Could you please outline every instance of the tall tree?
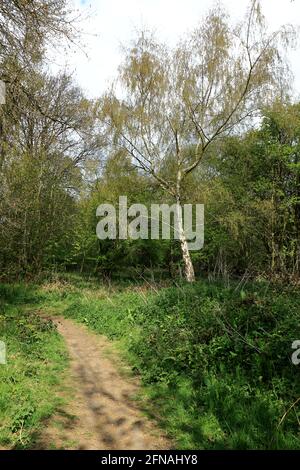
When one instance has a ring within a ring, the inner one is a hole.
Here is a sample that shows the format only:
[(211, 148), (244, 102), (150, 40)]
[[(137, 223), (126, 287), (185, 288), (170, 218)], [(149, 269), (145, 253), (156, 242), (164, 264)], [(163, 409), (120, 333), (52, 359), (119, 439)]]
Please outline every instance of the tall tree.
[[(14, 264), (19, 271), (39, 270), (48, 259), (56, 259), (59, 246), (63, 245), (74, 225), (75, 203), (82, 184), (82, 171), (87, 160), (97, 152), (98, 147), (94, 132), (95, 116), (92, 103), (85, 99), (81, 90), (74, 86), (70, 77), (64, 74), (55, 77), (35, 72), (26, 77), (24, 84), (26, 93), (19, 89), (17, 95), (7, 100), (4, 117), (7, 122), (1, 140), (5, 143), (1, 157), (0, 174), (1, 183), (0, 190), (0, 240), (3, 247), (0, 259), (0, 265)], [(32, 95), (36, 100), (29, 99)]]
[(94, 138), (94, 119), (93, 104), (84, 97), (82, 91), (74, 85), (70, 77), (65, 74), (52, 75), (45, 71), (47, 49), (59, 40), (75, 41), (77, 34), (67, 0), (2, 0), (0, 4), (0, 79), (6, 83), (6, 104), (0, 107), (0, 237), (2, 249), (0, 264), (2, 268), (12, 265), (16, 271), (23, 272), (32, 269), (39, 270), (48, 259), (57, 259), (60, 255), (60, 247), (64, 245), (70, 233), (74, 219), (75, 199), (82, 182), (82, 172), (86, 159), (96, 152), (98, 147)]
[(186, 279), (191, 282), (195, 279), (194, 271), (182, 218), (183, 182), (199, 165), (211, 144), (223, 136), (238, 131), (258, 114), (260, 109), (274, 98), (288, 84), (284, 78), (288, 76), (283, 54), (296, 35), (291, 27), (283, 27), (278, 31), (269, 33), (262, 14), (259, 1), (252, 0), (244, 21), (233, 27), (224, 11), (219, 7), (212, 10), (196, 30), (173, 51), (156, 42), (151, 35), (143, 33), (127, 51), (117, 82), (122, 93), (119, 93), (117, 85), (104, 96), (101, 116), (107, 136), (113, 136), (110, 144), (124, 148), (131, 156), (137, 167), (153, 177), (177, 204), (178, 231), (185, 270)]
[(58, 39), (65, 39), (74, 40), (75, 33), (74, 22), (68, 9), (67, 4), (67, 0), (1, 0), (0, 7), (0, 63), (9, 57), (17, 58), (19, 63), (29, 66), (34, 62), (40, 61), (49, 42), (53, 42)]

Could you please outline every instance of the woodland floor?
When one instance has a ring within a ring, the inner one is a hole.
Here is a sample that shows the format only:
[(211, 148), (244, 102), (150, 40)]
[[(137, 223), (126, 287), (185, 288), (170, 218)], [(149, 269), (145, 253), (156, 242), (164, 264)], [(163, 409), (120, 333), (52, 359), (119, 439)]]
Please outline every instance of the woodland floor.
[(59, 317), (54, 320), (60, 333), (64, 338), (70, 358), (70, 368), (66, 382), (66, 387), (73, 398), (47, 422), (41, 437), (36, 444), (35, 449), (107, 449), (111, 450), (116, 449), (124, 450), (129, 449), (163, 449), (170, 448), (170, 443), (138, 407), (135, 398), (139, 390), (139, 384), (137, 378), (132, 378), (120, 364), (119, 359), (109, 340), (104, 337), (90, 332), (85, 327), (70, 320)]

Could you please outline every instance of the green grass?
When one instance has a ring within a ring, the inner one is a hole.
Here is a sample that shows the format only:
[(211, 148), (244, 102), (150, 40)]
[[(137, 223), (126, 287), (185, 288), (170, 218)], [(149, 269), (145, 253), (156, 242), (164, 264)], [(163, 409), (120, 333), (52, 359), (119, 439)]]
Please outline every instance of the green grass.
[(293, 288), (259, 283), (249, 284), (243, 288), (236, 283), (226, 286), (217, 282), (198, 282), (193, 285), (183, 285), (159, 289), (147, 289), (134, 285), (102, 286), (96, 280), (90, 281), (71, 276), (67, 279), (59, 278), (28, 291), (28, 296), (36, 296), (41, 309), (52, 314), (63, 314), (114, 340), (133, 369), (141, 378), (144, 385), (141, 394), (141, 402), (148, 414), (156, 418), (160, 424), (175, 441), (178, 448), (201, 449), (300, 449), (300, 435), (299, 431), (300, 413), (299, 405), (290, 408), (299, 396), (299, 370), (291, 362), (291, 344), (296, 339), (300, 339), (300, 293)]
[(57, 389), (67, 362), (67, 357), (63, 341), (56, 331), (52, 323), (42, 319), (35, 312), (36, 307), (33, 303), (39, 301), (35, 290), (21, 285), (10, 286), (6, 285), (0, 285), (0, 339), (6, 343), (7, 351), (7, 365), (0, 365), (0, 446), (7, 448), (27, 448), (32, 446), (36, 435), (42, 428), (42, 421), (51, 415), (61, 401), (53, 391)]
[(300, 336), (300, 295), (295, 289), (262, 283), (250, 284), (243, 288), (234, 283), (227, 288), (221, 283), (199, 282), (192, 286), (185, 285), (161, 289), (157, 292), (136, 288), (114, 287), (106, 288), (102, 286), (73, 283), (69, 278), (69, 283), (44, 290), (44, 307), (85, 324), (93, 330), (117, 341), (123, 353), (135, 372), (140, 375), (144, 384), (143, 393), (149, 398), (144, 403), (149, 414), (157, 418), (180, 448), (219, 449), (300, 449), (299, 420), (299, 406), (291, 409), (280, 426), (280, 419), (299, 396), (299, 376), (297, 368), (291, 362), (291, 343)]

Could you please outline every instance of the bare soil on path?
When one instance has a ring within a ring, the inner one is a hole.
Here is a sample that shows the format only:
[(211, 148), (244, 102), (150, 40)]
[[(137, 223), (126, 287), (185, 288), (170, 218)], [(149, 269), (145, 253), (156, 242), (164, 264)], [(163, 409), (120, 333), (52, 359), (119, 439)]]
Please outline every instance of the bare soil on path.
[(120, 372), (120, 366), (117, 362), (118, 358), (108, 339), (89, 331), (85, 327), (65, 318), (56, 318), (55, 320), (59, 333), (64, 337), (70, 357), (70, 368), (66, 385), (67, 389), (71, 391), (72, 399), (56, 413), (45, 427), (42, 437), (37, 444), (37, 448), (52, 449), (69, 449), (110, 450), (165, 449), (170, 448), (170, 443), (163, 435), (162, 431), (140, 411), (134, 398), (139, 390), (138, 380)]

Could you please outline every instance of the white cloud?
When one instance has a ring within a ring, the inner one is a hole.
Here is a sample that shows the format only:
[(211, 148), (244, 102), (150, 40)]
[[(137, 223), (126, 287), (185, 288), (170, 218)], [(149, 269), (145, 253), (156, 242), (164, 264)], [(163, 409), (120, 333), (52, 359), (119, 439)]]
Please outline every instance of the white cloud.
[[(73, 71), (77, 81), (91, 97), (99, 96), (106, 88), (115, 75), (121, 59), (120, 44), (129, 42), (135, 31), (144, 28), (154, 29), (159, 37), (173, 45), (187, 30), (191, 30), (214, 3), (215, 0), (73, 0), (74, 7), (84, 14), (88, 13), (90, 17), (83, 22), (85, 48), (88, 57), (81, 51), (76, 49), (61, 53), (55, 57), (55, 62), (59, 65), (65, 65)], [(281, 24), (290, 23), (297, 25), (297, 20), (300, 16), (300, 0), (291, 1), (287, 0), (262, 0), (263, 10), (272, 29), (278, 28)], [(223, 3), (234, 18), (241, 17), (244, 13), (249, 2), (248, 0), (224, 0)], [(300, 94), (300, 71), (299, 50), (290, 54), (292, 69), (295, 75), (295, 86), (298, 94)]]

